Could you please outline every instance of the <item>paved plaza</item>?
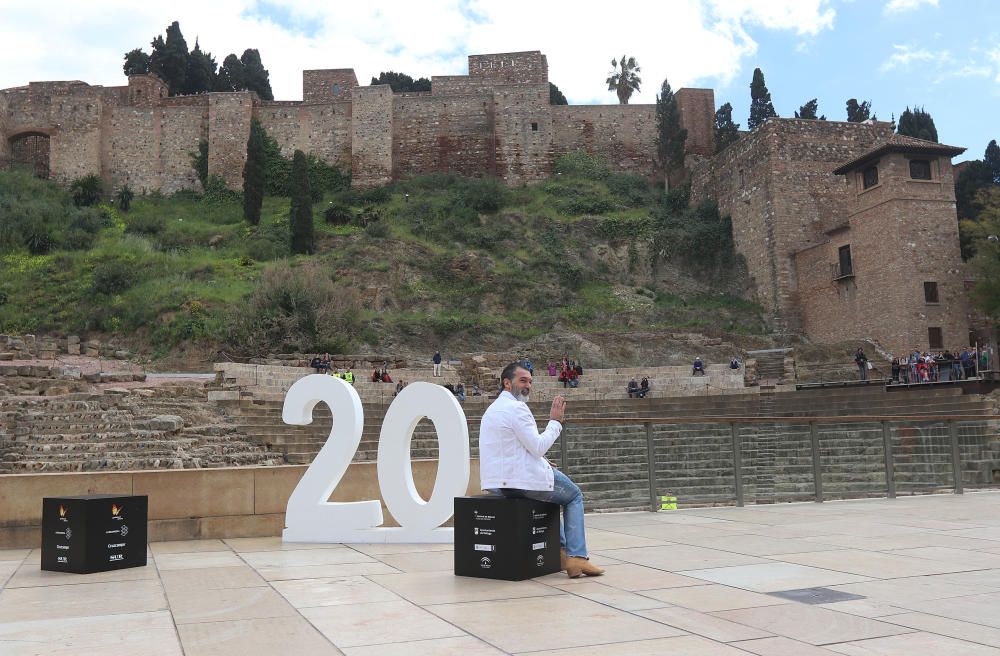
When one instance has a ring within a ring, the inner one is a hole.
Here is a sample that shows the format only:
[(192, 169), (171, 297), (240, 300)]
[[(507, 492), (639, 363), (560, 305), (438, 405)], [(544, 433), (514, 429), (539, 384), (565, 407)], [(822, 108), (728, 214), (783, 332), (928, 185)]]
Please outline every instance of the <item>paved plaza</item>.
[(500, 654), (737, 656), (904, 655), (1000, 655), (1000, 492), (906, 498), (682, 510), (673, 512), (589, 515), (587, 519), (593, 560), (608, 569), (601, 578), (568, 580), (563, 573), (518, 583), (454, 577), (451, 545), (329, 545), (283, 544), (275, 537), (152, 543), (148, 567), (89, 575), (41, 572), (38, 550), (0, 550), (0, 655), (252, 655)]

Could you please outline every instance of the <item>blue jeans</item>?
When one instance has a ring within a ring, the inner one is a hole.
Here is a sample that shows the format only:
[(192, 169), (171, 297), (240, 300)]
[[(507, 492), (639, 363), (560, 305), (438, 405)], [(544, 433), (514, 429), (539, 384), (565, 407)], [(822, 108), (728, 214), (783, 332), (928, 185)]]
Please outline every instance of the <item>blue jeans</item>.
[(553, 469), (554, 489), (550, 491), (524, 490), (505, 488), (499, 491), (507, 498), (526, 498), (563, 505), (563, 520), (560, 525), (560, 544), (566, 551), (568, 557), (587, 557), (588, 553), (585, 534), (583, 497), (579, 488), (563, 472)]

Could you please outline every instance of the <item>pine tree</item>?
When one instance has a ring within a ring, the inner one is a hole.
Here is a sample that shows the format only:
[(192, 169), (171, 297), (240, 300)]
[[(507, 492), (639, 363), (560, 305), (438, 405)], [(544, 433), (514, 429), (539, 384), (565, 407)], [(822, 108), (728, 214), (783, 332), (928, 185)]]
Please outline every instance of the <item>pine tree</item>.
[(667, 79), (662, 82), (661, 93), (657, 95), (656, 108), (657, 135), (656, 140), (657, 152), (660, 164), (666, 173), (683, 168), (687, 130), (681, 127), (679, 107), (675, 96)]
[(166, 82), (171, 96), (183, 93), (185, 88), (185, 81), (189, 54), (186, 42), (181, 32), (178, 21), (174, 21), (166, 30), (166, 40), (159, 36), (155, 37), (152, 43), (153, 49), (150, 59), (149, 69)]
[(314, 252), (313, 220), (310, 184), (308, 164), (305, 154), (300, 150), (295, 150), (293, 160), (290, 181), (291, 200), (290, 205), (290, 246), (292, 254), (310, 254)]
[(263, 128), (256, 119), (252, 119), (249, 138), (247, 144), (247, 153), (246, 160), (243, 170), (243, 212), (245, 220), (251, 225), (257, 226), (260, 222), (265, 183), (264, 142)]
[(715, 114), (715, 153), (720, 152), (739, 138), (739, 125), (732, 122), (732, 108), (731, 104), (727, 102), (718, 109)]
[(912, 110), (907, 106), (905, 110), (900, 116), (897, 128), (897, 134), (923, 139), (929, 141), (938, 142), (938, 135), (934, 121), (930, 114), (925, 111), (922, 107), (916, 107)]
[(856, 98), (852, 98), (846, 101), (847, 121), (850, 122), (859, 123), (869, 120), (870, 116), (871, 103), (868, 101), (864, 101), (859, 104)]
[(995, 140), (991, 140), (986, 149), (984, 159), (985, 164), (989, 167), (992, 175), (993, 184), (1000, 184), (1000, 147)]
[(799, 108), (799, 110), (795, 112), (795, 118), (802, 119), (817, 120), (821, 120), (825, 121), (826, 119), (825, 115), (817, 116), (818, 106), (818, 100), (814, 98)]
[(149, 73), (150, 56), (140, 49), (136, 48), (125, 54), (124, 60), (123, 71), (126, 76)]
[(565, 96), (556, 85), (549, 81), (550, 105), (568, 105), (568, 101)]
[(188, 58), (188, 65), (185, 86), (185, 93), (190, 94), (202, 93), (214, 90), (217, 65), (211, 54), (202, 51), (196, 38), (196, 44)]
[(760, 68), (755, 68), (751, 85), (751, 101), (750, 114), (748, 120), (748, 129), (752, 131), (765, 122), (767, 118), (778, 116), (773, 106), (770, 93), (765, 83), (764, 76)]
[(258, 49), (246, 49), (240, 59), (243, 69), (245, 77), (245, 89), (256, 92), (261, 99), (270, 101), (274, 99), (269, 80), (269, 73), (263, 66)]

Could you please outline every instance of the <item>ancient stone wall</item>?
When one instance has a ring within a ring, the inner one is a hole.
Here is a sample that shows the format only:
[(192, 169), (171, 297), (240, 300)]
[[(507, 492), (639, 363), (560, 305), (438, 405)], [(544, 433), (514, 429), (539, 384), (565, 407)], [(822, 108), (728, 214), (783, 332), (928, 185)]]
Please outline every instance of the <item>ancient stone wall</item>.
[(363, 188), (385, 184), (391, 181), (393, 168), (393, 136), (392, 132), (393, 116), (393, 104), (391, 88), (386, 84), (366, 87), (358, 87), (353, 94), (352, 147), (352, 185)]
[(312, 154), (328, 163), (349, 171), (351, 164), (352, 132), (352, 103), (345, 101), (318, 104), (282, 103), (261, 102), (255, 109), (254, 115), (271, 137), (276, 140), (284, 156), (291, 157), (297, 148)]
[(687, 138), (685, 144), (685, 152), (706, 156), (714, 155), (715, 145), (715, 126), (714, 117), (715, 111), (714, 91), (710, 89), (684, 88), (678, 90), (675, 95), (680, 113), (681, 127), (687, 130)]
[(359, 86), (355, 71), (350, 68), (345, 69), (335, 69), (303, 70), (303, 103), (309, 104), (313, 103), (348, 102), (352, 99), (353, 89)]
[(527, 52), (503, 53), (476, 55), (469, 55), (468, 60), (469, 75), (487, 78), (501, 84), (543, 84), (548, 85), (548, 70), (546, 57), (539, 51), (529, 51)]
[(219, 175), (230, 187), (237, 188), (242, 187), (242, 171), (246, 158), (246, 146), (249, 134), (254, 102), (256, 95), (251, 92), (237, 92), (233, 93), (209, 93), (209, 175)]
[(553, 136), (552, 143), (553, 158), (577, 150), (602, 154), (615, 169), (652, 177), (655, 170), (654, 160), (656, 132), (655, 105), (627, 105), (575, 106), (551, 106)]
[[(941, 328), (943, 347), (953, 349), (968, 346), (968, 313), (955, 212), (952, 170), (947, 158), (932, 158), (932, 180), (911, 180), (908, 156), (897, 153), (882, 156), (877, 162), (880, 183), (866, 190), (859, 181), (860, 169), (845, 176), (844, 189), (851, 202), (847, 227), (834, 231), (828, 242), (796, 256), (802, 312), (806, 333), (823, 342), (853, 337), (876, 337), (883, 347), (899, 354), (911, 349), (930, 350), (928, 327)], [(841, 246), (850, 246), (853, 266), (852, 275), (835, 280), (832, 272)], [(938, 301), (926, 302), (923, 282), (937, 283)]]
[(466, 176), (493, 175), (495, 162), (493, 102), (491, 97), (466, 95), (453, 96), (396, 94), (393, 98), (392, 126), (393, 142), (393, 178), (405, 178), (434, 171), (456, 171)]
[(547, 82), (543, 84), (531, 84), (500, 86), (494, 92), (494, 108), (496, 151), (496, 175), (510, 186), (541, 179), (551, 174), (553, 128), (548, 86)]
[(878, 140), (892, 134), (890, 123), (865, 124), (789, 119), (770, 119), (761, 127), (732, 144), (717, 156), (703, 162), (692, 172), (692, 199), (696, 202), (704, 198), (717, 199), (722, 213), (731, 215), (737, 251), (745, 257), (757, 291), (758, 300), (771, 312), (773, 327), (779, 331), (800, 329), (799, 298), (792, 253), (826, 241), (824, 230), (847, 215), (849, 198), (844, 192), (842, 179), (832, 173), (835, 168), (859, 155)]

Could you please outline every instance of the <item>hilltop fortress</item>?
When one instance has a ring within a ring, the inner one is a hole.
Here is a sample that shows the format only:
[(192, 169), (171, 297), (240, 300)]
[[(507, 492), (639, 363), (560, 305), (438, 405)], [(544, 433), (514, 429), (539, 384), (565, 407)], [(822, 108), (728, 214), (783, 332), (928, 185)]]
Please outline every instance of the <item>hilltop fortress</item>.
[[(550, 106), (547, 59), (540, 51), (469, 56), (469, 75), (432, 77), (432, 92), (393, 93), (387, 85), (360, 86), (353, 69), (304, 70), (302, 101), (262, 101), (252, 91), (168, 97), (166, 85), (154, 75), (130, 76), (126, 87), (99, 87), (80, 82), (39, 82), (0, 91), (0, 162), (33, 166), (38, 173), (64, 182), (88, 174), (99, 174), (110, 187), (169, 193), (200, 185), (190, 160), (200, 141), (207, 140), (209, 173), (239, 187), (251, 120), (257, 118), (288, 156), (298, 148), (351, 172), (354, 186), (368, 187), (433, 171), (453, 171), (470, 176), (494, 176), (512, 185), (545, 179), (560, 155), (579, 150), (600, 154), (616, 169), (654, 178), (662, 174), (656, 159), (655, 105)], [(714, 91), (687, 88), (676, 91), (682, 126), (688, 130), (686, 165), (695, 199), (714, 198), (732, 218), (736, 248), (746, 259), (759, 302), (767, 309), (775, 330), (803, 333), (820, 342), (871, 337), (890, 350), (958, 348), (970, 342), (969, 320), (957, 228), (951, 158), (965, 149), (894, 135), (890, 123), (773, 119), (714, 155)]]

